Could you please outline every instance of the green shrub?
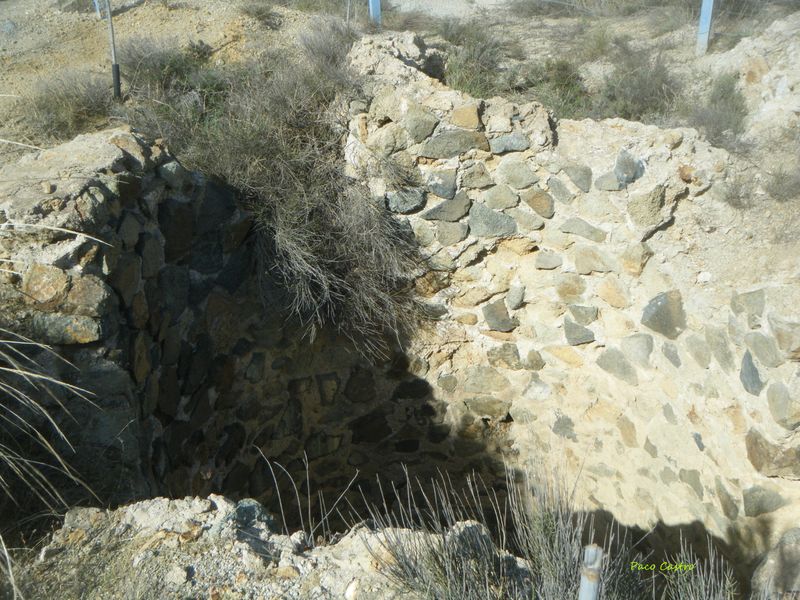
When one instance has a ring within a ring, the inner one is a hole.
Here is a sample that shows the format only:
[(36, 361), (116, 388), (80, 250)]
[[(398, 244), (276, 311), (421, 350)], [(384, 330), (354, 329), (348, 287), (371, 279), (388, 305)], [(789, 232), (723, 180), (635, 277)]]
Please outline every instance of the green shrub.
[(713, 81), (710, 93), (706, 101), (693, 110), (690, 116), (691, 125), (704, 132), (709, 141), (714, 145), (725, 148), (731, 151), (741, 150), (740, 137), (744, 130), (744, 121), (747, 115), (747, 106), (744, 96), (737, 86), (737, 74), (728, 74), (717, 78)]
[(765, 190), (770, 197), (774, 200), (781, 203), (800, 198), (800, 164), (795, 164), (792, 168), (782, 167), (775, 170), (770, 174), (767, 175), (765, 183)]
[(52, 80), (43, 82), (36, 87), (32, 95), (21, 104), (24, 127), (35, 140), (43, 142), (54, 141), (64, 141), (106, 123), (112, 104), (112, 93), (110, 79), (87, 72), (75, 71), (63, 74)]
[(616, 40), (618, 49), (614, 58), (615, 66), (613, 71), (606, 79), (595, 101), (594, 112), (597, 117), (619, 117), (636, 121), (650, 120), (658, 116), (670, 113), (680, 92), (680, 84), (673, 76), (660, 55), (638, 50), (631, 49), (625, 40)]
[(446, 62), (444, 77), (448, 86), (465, 92), (473, 96), (484, 98), (504, 93), (511, 89), (509, 74), (503, 66), (504, 61), (520, 52), (518, 45), (493, 34), (485, 25), (477, 20), (445, 20), (440, 23), (439, 32), (444, 39), (453, 45)]
[(569, 118), (581, 118), (586, 116), (590, 109), (592, 100), (584, 85), (576, 66), (570, 61), (563, 59), (545, 61), (544, 65), (537, 64), (529, 65), (524, 74), (524, 82), (523, 86), (528, 94), (554, 112), (558, 117)]

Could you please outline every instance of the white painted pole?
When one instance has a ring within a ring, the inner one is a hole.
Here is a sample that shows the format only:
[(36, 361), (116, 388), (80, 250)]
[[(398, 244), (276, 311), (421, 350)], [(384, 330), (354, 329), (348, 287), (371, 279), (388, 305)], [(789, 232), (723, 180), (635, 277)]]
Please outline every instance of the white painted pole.
[(598, 600), (600, 597), (600, 592), (603, 552), (602, 548), (594, 544), (584, 547), (584, 556), (583, 567), (581, 570), (581, 576), (578, 600)]
[(700, 16), (698, 31), (696, 54), (700, 56), (704, 55), (707, 51), (712, 27), (714, 4), (714, 0), (703, 0)]
[(371, 20), (377, 25), (380, 26), (381, 24), (381, 0), (369, 0), (369, 11)]

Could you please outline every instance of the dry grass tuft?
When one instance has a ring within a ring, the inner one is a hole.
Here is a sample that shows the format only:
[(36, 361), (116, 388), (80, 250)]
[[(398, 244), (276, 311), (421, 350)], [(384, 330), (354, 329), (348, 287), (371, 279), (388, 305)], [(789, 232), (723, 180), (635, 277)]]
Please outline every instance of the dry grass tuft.
[(23, 126), (27, 134), (40, 143), (66, 140), (99, 126), (106, 124), (112, 104), (111, 82), (106, 78), (84, 71), (65, 72), (56, 78), (39, 84), (30, 97), (22, 102)]

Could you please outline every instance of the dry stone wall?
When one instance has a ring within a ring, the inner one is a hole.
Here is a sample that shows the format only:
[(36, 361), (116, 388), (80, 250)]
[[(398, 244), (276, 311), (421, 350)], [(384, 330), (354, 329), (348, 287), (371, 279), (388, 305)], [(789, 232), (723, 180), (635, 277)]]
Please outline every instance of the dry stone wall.
[[(114, 130), (80, 137), (68, 144), (32, 155), (0, 172), (0, 205), (3, 251), (14, 273), (4, 273), (1, 287), (3, 325), (54, 347), (77, 368), (54, 362), (52, 368), (62, 377), (92, 393), (96, 407), (73, 396), (62, 399), (75, 418), (65, 418), (62, 426), (76, 447), (75, 465), (104, 500), (121, 501), (161, 494), (176, 496), (222, 491), (234, 497), (256, 497), (270, 504), (274, 483), (264, 458), (280, 461), (299, 482), (305, 478), (304, 456), (308, 458), (313, 491), (338, 495), (358, 470), (365, 490), (375, 484), (375, 474), (402, 479), (402, 464), (433, 476), (437, 467), (454, 471), (482, 469), (487, 460), (483, 445), (470, 438), (451, 440), (446, 407), (423, 377), (425, 369), (398, 352), (378, 366), (367, 362), (344, 341), (324, 331), (312, 344), (287, 317), (279, 302), (261, 301), (279, 297), (256, 263), (251, 219), (230, 188), (187, 171), (158, 143), (153, 145), (127, 130)], [(289, 481), (282, 477), (280, 487), (293, 496)]]
[[(800, 421), (798, 238), (778, 247), (774, 264), (736, 244), (747, 234), (747, 223), (732, 228), (732, 209), (719, 199), (737, 167), (725, 151), (711, 147), (692, 129), (665, 130), (621, 120), (555, 122), (539, 104), (515, 104), (502, 98), (474, 99), (422, 74), (430, 55), (421, 40), (409, 34), (366, 39), (350, 53), (355, 67), (374, 81), (372, 104), (354, 107), (346, 151), (352, 174), (368, 179), (375, 195), (409, 222), (433, 269), (416, 283), (439, 319), (436, 332), (416, 341), (415, 357), (428, 365), (427, 379), (445, 401), (457, 432), (489, 437), (502, 430), (508, 437), (517, 466), (536, 467), (546, 457), (571, 478), (580, 476), (580, 491), (589, 510), (608, 510), (624, 523), (647, 528), (659, 523), (675, 530), (694, 524), (727, 541), (747, 559), (768, 549), (797, 518), (800, 497), (797, 428)], [(418, 186), (398, 187), (387, 164), (411, 165), (418, 175)]]

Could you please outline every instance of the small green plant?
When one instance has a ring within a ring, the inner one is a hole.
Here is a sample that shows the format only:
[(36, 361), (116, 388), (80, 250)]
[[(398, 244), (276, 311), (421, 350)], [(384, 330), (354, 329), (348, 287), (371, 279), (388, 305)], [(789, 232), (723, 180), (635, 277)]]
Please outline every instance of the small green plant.
[(708, 140), (714, 145), (725, 148), (731, 151), (740, 151), (742, 147), (740, 140), (741, 135), (744, 131), (744, 121), (747, 115), (747, 106), (744, 96), (737, 86), (738, 78), (736, 74), (726, 74), (714, 80), (707, 100), (691, 112), (690, 121), (693, 126), (705, 133)]
[(614, 42), (617, 46), (614, 71), (607, 77), (595, 101), (594, 112), (596, 116), (607, 117), (619, 117), (631, 120), (646, 121), (671, 112), (680, 92), (680, 86), (659, 54), (653, 55), (649, 52), (632, 49), (625, 40), (618, 39)]
[(93, 128), (106, 124), (112, 104), (111, 86), (108, 79), (88, 72), (75, 71), (65, 73), (52, 80), (41, 83), (35, 89), (32, 95), (21, 104), (24, 124), (32, 138), (39, 142), (64, 141)]
[(782, 167), (775, 170), (766, 177), (765, 186), (765, 190), (770, 197), (777, 202), (783, 203), (800, 198), (800, 164), (796, 164), (792, 168)]
[(510, 58), (518, 58), (521, 50), (517, 44), (493, 35), (483, 24), (476, 20), (445, 20), (440, 23), (439, 32), (442, 37), (453, 45), (445, 66), (444, 81), (451, 87), (465, 92), (473, 96), (485, 98), (509, 91), (512, 87), (508, 72), (503, 65)]
[(590, 109), (592, 100), (583, 83), (582, 78), (575, 64), (565, 59), (547, 60), (544, 65), (537, 64), (529, 65), (524, 74), (524, 80), (523, 87), (526, 93), (552, 110), (558, 117), (569, 118), (581, 118), (586, 116)]

